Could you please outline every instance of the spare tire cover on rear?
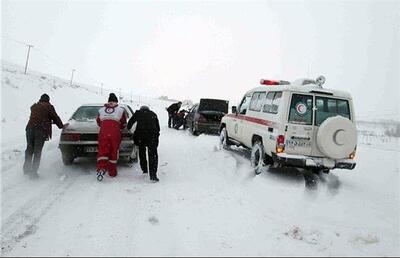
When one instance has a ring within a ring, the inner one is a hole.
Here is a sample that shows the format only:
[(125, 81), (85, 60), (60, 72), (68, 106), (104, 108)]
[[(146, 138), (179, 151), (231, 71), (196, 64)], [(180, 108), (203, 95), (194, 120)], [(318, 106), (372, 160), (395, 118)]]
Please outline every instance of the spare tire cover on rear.
[(326, 119), (319, 127), (317, 134), (317, 143), (318, 147), (322, 153), (328, 157), (333, 159), (337, 159), (348, 158), (349, 154), (354, 151), (357, 143), (357, 134), (356, 127), (349, 119), (339, 116)]

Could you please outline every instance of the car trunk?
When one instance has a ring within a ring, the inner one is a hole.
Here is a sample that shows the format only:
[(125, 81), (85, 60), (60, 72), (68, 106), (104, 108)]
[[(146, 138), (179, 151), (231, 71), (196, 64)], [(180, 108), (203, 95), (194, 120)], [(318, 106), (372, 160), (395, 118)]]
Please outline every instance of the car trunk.
[(229, 102), (225, 100), (213, 99), (201, 99), (199, 105), (198, 113), (204, 117), (209, 123), (219, 123), (224, 115), (228, 113), (228, 106)]
[(199, 114), (204, 117), (207, 122), (210, 123), (219, 123), (224, 115), (226, 114), (219, 111), (199, 111)]
[(228, 113), (228, 106), (229, 102), (225, 100), (217, 99), (201, 99), (200, 102), (199, 106), (199, 110), (198, 112), (202, 117), (203, 122), (214, 124), (220, 123), (223, 116), (227, 113)]
[[(97, 141), (100, 128), (95, 120), (78, 121), (73, 119), (69, 120), (69, 125), (64, 129), (63, 129), (62, 133), (77, 133), (81, 134), (80, 141)], [(125, 127), (122, 131), (122, 140), (127, 140), (131, 139), (132, 133), (126, 128)], [(131, 131), (133, 131), (134, 127)]]

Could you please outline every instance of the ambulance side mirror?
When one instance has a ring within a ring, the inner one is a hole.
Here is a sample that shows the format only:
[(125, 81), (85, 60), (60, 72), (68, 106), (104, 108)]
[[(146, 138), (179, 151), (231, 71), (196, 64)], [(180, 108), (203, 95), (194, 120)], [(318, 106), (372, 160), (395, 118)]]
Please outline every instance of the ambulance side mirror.
[(237, 107), (236, 106), (232, 106), (232, 113), (237, 114)]

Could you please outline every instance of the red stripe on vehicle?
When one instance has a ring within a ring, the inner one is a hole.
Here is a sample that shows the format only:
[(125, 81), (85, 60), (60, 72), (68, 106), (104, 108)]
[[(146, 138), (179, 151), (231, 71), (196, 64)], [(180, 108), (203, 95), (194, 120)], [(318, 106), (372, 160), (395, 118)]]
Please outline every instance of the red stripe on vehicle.
[(229, 117), (234, 118), (247, 121), (254, 123), (263, 125), (267, 126), (274, 127), (275, 123), (271, 121), (263, 119), (238, 114), (238, 115), (233, 114), (229, 114), (225, 116)]

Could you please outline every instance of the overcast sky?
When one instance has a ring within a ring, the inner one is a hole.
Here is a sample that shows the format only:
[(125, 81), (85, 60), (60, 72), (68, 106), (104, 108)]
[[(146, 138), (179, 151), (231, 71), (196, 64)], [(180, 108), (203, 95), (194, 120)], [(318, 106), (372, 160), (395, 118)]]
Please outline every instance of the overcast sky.
[(35, 46), (31, 54), (29, 68), (69, 79), (72, 67), (76, 69), (75, 78), (79, 82), (99, 85), (104, 82), (105, 87), (118, 89), (138, 95), (155, 96), (166, 95), (173, 98), (198, 100), (201, 96), (239, 100), (244, 92), (258, 85), (260, 78), (292, 80), (307, 77), (314, 78), (322, 74), (327, 78), (326, 87), (349, 91), (353, 96), (357, 113), (363, 116), (395, 118), (399, 116), (400, 58), (400, 1), (234, 1), (57, 1), (17, 1), (1, 0), (2, 32), (2, 59), (24, 66), (27, 47), (12, 40), (29, 43)]

